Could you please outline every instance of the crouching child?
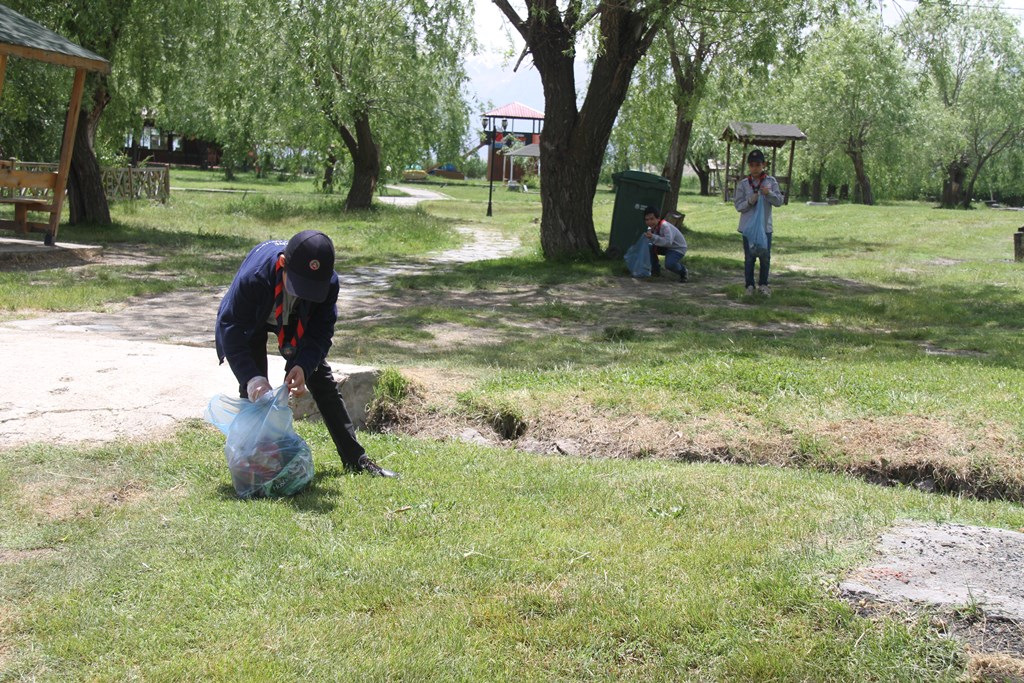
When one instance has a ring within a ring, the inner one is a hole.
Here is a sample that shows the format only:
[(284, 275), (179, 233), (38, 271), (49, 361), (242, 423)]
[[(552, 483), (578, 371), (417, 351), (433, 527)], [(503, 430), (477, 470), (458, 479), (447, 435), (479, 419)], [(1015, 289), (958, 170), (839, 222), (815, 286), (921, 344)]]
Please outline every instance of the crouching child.
[(661, 266), (659, 256), (664, 255), (666, 269), (679, 275), (680, 282), (688, 282), (688, 272), (683, 260), (687, 251), (687, 243), (680, 230), (670, 223), (660, 218), (658, 210), (650, 206), (645, 209), (644, 218), (647, 229), (645, 236), (651, 243), (651, 276), (660, 276)]

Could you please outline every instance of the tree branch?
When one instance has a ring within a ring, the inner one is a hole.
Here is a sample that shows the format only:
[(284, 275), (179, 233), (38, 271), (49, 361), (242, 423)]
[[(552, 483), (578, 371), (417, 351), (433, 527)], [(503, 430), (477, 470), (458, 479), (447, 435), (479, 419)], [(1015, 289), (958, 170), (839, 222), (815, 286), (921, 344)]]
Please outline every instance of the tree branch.
[(491, 0), (505, 16), (512, 25), (518, 31), (528, 45), (529, 43), (529, 30), (527, 25), (507, 0)]

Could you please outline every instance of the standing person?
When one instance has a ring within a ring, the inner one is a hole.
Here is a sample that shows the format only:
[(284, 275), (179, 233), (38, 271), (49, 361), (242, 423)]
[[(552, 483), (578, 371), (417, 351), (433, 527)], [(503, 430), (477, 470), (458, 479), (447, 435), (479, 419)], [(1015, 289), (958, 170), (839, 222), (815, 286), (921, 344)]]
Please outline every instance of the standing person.
[(665, 268), (678, 274), (681, 282), (688, 282), (688, 271), (683, 262), (688, 247), (685, 238), (677, 228), (667, 221), (660, 219), (658, 209), (649, 205), (644, 212), (644, 219), (647, 229), (645, 236), (651, 243), (650, 249), (651, 261), (651, 276), (660, 276), (660, 267), (659, 254), (665, 254)]
[(383, 477), (398, 477), (396, 473), (383, 468), (370, 459), (356, 437), (355, 431), (326, 358), (331, 344), (337, 318), (338, 276), (334, 271), (335, 249), (329, 237), (322, 232), (307, 230), (294, 235), (288, 242), (277, 240), (260, 243), (246, 257), (220, 305), (216, 322), (216, 346), (220, 363), (226, 359), (239, 382), (240, 397), (255, 401), (272, 389), (268, 379), (267, 341), (269, 332), (276, 335), (280, 352), (286, 360), (284, 381), (293, 395), (301, 395), (309, 388), (346, 469)]
[(772, 206), (782, 206), (784, 199), (778, 183), (775, 178), (765, 173), (765, 158), (762, 150), (754, 149), (748, 154), (748, 176), (737, 183), (734, 198), (735, 209), (740, 213), (738, 232), (742, 233), (753, 218), (759, 197), (763, 196), (766, 201), (764, 206), (765, 228), (767, 239), (767, 252), (759, 256), (753, 254), (747, 238), (743, 237), (743, 243), (745, 262), (745, 276), (746, 294), (751, 295), (755, 292), (754, 265), (755, 259), (759, 259), (760, 263), (757, 291), (766, 296), (770, 296), (769, 274), (773, 227), (772, 218)]

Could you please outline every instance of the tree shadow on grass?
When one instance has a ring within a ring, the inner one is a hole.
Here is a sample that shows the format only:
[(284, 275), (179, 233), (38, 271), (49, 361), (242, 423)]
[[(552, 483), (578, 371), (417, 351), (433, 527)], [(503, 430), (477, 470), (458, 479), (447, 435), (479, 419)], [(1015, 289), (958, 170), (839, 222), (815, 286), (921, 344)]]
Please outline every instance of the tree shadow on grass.
[[(878, 349), (878, 361), (911, 359), (927, 354), (940, 363), (974, 363), (996, 367), (1018, 368), (1021, 364), (1012, 348), (1019, 330), (1019, 296), (993, 285), (912, 283), (888, 286), (811, 273), (780, 272), (773, 298), (744, 297), (741, 262), (719, 256), (690, 259), (691, 270), (701, 274), (685, 286), (666, 280), (632, 283), (619, 266), (604, 262), (554, 265), (531, 259), (508, 259), (467, 264), (449, 272), (404, 276), (380, 302), (377, 316), (339, 323), (338, 333), (345, 335), (350, 328), (360, 340), (371, 339), (377, 351), (411, 362), (438, 362), (457, 352), (462, 363), (484, 367), (554, 367), (568, 363), (590, 366), (621, 362), (621, 348), (600, 344), (604, 329), (617, 326), (637, 330), (636, 343), (668, 354), (685, 353), (690, 348), (734, 354), (783, 355), (806, 359), (820, 358), (823, 347), (852, 355), (865, 348)], [(448, 322), (478, 331), (449, 342), (430, 343), (434, 335), (422, 327)]]

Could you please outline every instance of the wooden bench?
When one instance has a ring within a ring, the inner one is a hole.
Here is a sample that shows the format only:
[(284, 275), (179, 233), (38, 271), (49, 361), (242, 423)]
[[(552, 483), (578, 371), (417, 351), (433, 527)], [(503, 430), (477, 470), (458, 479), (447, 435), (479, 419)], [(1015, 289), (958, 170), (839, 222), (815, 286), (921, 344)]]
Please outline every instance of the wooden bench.
[[(0, 197), (0, 204), (14, 205), (15, 214), (14, 220), (0, 220), (0, 229), (12, 229), (16, 232), (24, 234), (31, 230), (51, 234), (51, 220), (44, 222), (28, 222), (28, 212), (51, 213), (50, 220), (55, 209), (53, 194), (57, 181), (57, 172), (37, 172), (12, 169), (9, 163), (0, 167), (0, 188), (9, 188), (16, 191), (16, 197)], [(21, 194), (25, 189), (36, 193), (49, 191), (50, 196), (26, 196)]]

